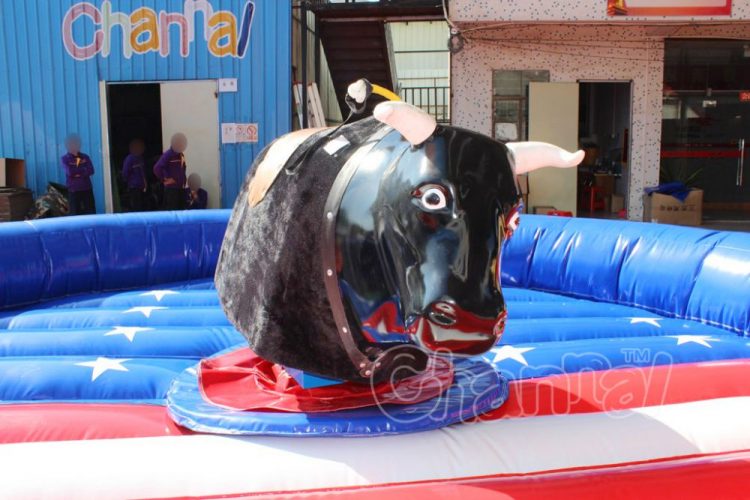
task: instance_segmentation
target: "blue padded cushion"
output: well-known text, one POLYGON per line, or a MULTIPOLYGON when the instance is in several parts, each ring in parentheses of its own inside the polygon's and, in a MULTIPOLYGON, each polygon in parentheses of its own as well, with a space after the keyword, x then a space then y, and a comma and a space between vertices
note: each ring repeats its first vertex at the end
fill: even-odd
POLYGON ((506 285, 565 294, 570 296, 637 307, 670 317, 694 319, 744 334, 750 333, 750 234, 722 232, 694 228, 631 222, 524 215, 519 228, 504 248, 501 282, 506 285))
POLYGON ((126 289, 157 284, 209 277, 213 275, 229 215, 228 210, 204 210, 206 211, 140 213, 104 216, 85 216, 3 224, 0 259, 0 309, 7 309, 79 293, 126 289))

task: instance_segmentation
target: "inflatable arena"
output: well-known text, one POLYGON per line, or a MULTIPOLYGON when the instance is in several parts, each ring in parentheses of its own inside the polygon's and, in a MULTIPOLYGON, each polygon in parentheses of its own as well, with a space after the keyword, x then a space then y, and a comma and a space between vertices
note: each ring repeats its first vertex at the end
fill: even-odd
POLYGON ((750 341, 750 235, 662 225, 521 214, 513 174, 548 166, 574 167, 581 156, 534 143, 501 144, 465 130, 437 126, 407 105, 384 104, 369 118, 337 130, 295 132, 270 146, 254 166, 233 211, 200 211, 75 217, 0 225, 0 496, 27 498, 320 498, 485 498, 500 494, 518 498, 735 496, 750 478, 750 341))

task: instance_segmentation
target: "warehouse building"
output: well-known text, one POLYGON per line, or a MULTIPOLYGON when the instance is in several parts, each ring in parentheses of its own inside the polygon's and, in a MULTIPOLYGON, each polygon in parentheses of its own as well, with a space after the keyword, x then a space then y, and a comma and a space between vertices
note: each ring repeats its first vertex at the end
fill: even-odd
POLYGON ((0 184, 24 184, 39 196, 50 182, 64 182, 64 172, 60 165, 66 135, 76 133, 82 137, 84 151, 91 156, 96 171, 92 179, 98 212, 115 212, 123 210, 118 175, 130 141, 136 137, 145 140, 147 164, 169 146, 170 137, 178 131, 186 134, 190 143, 185 157, 189 173, 198 172, 209 195, 209 207, 230 207, 254 158, 269 141, 291 129, 291 2, 272 0, 24 0, 0 0, 3 14, 0 23, 0 115, 0 184))

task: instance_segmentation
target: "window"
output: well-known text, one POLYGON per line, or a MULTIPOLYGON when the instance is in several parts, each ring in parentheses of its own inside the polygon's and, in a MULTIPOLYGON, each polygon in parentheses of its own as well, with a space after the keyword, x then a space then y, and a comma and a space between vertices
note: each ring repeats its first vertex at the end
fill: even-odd
POLYGON ((496 139, 512 141, 527 140, 527 118, 528 112, 527 99, 529 82, 549 82, 549 70, 494 70, 493 75, 493 134, 496 139))

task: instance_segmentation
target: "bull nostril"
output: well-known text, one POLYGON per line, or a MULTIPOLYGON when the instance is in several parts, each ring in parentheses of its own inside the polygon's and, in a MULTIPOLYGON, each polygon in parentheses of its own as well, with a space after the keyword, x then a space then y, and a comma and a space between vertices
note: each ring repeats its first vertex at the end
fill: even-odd
POLYGON ((440 312, 432 311, 428 314, 431 321, 442 326, 452 326, 456 323, 456 319, 440 312))

